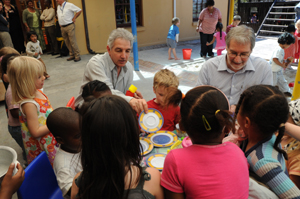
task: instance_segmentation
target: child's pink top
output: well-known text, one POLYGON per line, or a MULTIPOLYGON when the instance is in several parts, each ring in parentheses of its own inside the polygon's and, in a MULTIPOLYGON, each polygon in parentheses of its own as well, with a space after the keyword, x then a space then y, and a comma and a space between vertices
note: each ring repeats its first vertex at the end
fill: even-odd
POLYGON ((214 35, 214 38, 215 36, 217 42, 216 45, 215 49, 217 50, 220 49, 225 49, 226 47, 226 42, 225 40, 226 32, 222 31, 222 40, 220 37, 220 32, 216 32, 214 35))
POLYGON ((298 46, 297 44, 298 48, 298 49, 295 55, 295 58, 298 59, 299 58, 299 54, 300 48, 299 49, 300 43, 300 38, 299 40, 300 36, 300 32, 298 33, 296 29, 294 36, 295 36, 295 42, 297 39, 298 43, 298 46))
POLYGON ((295 36, 295 43, 290 45, 288 48, 284 49, 285 56, 284 54, 284 59, 286 59, 290 57, 294 57, 295 59, 295 55, 298 51, 298 38, 299 37, 295 36))
POLYGON ((164 164, 164 167, 161 178, 161 185, 165 188, 172 192, 179 193, 185 193, 186 199, 205 198, 216 199, 223 198, 221 199, 231 198, 247 199, 249 190, 249 174, 247 161, 244 154, 241 149, 234 144, 229 142, 217 145, 195 145, 185 148, 171 150, 166 157, 164 164))

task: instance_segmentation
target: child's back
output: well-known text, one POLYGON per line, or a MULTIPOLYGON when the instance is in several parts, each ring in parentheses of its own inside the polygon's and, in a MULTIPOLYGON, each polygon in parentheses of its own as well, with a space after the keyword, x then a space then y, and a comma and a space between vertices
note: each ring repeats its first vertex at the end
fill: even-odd
POLYGON ((220 33, 218 30, 214 35, 215 38, 216 36, 217 43, 215 49, 217 50, 221 49, 225 49, 226 47, 226 39, 225 41, 226 36, 226 32, 222 31, 222 37, 220 37, 220 33))
POLYGON ((201 145, 195 144, 189 147, 180 149, 170 150, 164 163, 164 168, 161 180, 161 185, 165 188, 176 193, 185 193, 187 199, 202 198, 248 198, 249 179, 246 159, 242 151, 234 144, 230 142, 217 145, 201 145))
POLYGON ((161 185, 170 192, 165 192, 167 199, 172 198, 178 195, 187 198, 248 198, 249 182, 248 168, 246 159, 242 151, 233 143, 222 143, 222 139, 229 130, 234 128, 234 123, 229 111, 229 104, 227 98, 222 92, 215 88, 210 86, 201 86, 190 90, 182 101, 181 106, 181 117, 180 128, 187 132, 192 141, 193 145, 186 148, 171 150, 166 157, 164 164, 164 168, 161 179, 161 185))

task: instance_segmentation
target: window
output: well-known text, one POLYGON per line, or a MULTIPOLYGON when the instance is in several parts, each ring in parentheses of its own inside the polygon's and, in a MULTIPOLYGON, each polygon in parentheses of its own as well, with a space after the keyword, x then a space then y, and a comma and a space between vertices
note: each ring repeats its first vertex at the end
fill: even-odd
MULTIPOLYGON (((130 6, 130 0, 115 0, 115 8, 116 22, 116 26, 119 27, 126 27, 131 26, 130 6)), ((143 0, 135 0, 136 16, 136 20, 137 26, 141 26, 142 24, 142 8, 141 1, 143 0)))
POLYGON ((198 21, 198 18, 200 13, 205 7, 206 0, 193 0, 193 21, 198 21))

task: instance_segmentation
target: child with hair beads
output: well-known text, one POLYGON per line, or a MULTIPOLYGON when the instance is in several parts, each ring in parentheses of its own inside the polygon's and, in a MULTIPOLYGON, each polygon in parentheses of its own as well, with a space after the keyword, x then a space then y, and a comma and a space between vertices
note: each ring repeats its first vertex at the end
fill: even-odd
POLYGON ((64 197, 70 197, 71 193, 71 189, 73 180, 77 173, 82 171, 82 167, 80 159, 81 143, 81 128, 80 130, 81 122, 81 115, 75 111, 69 108, 61 107, 51 112, 47 118, 47 126, 52 133, 55 138, 60 145, 60 148, 57 150, 55 158, 53 167, 57 180, 59 186, 62 191, 64 197))
POLYGON ((24 146, 26 151, 28 164, 29 164, 44 150, 47 154, 51 165, 53 165, 54 159, 58 145, 55 139, 45 124, 48 115, 53 110, 47 97, 40 89, 43 88, 45 78, 44 75, 44 67, 42 63, 36 59, 29 57, 20 56, 12 60, 8 69, 8 74, 12 90, 12 103, 18 103, 20 106, 19 118, 21 125, 24 146))
POLYGON ((155 74, 153 82, 153 91, 156 96, 157 97, 147 102, 148 108, 152 108, 156 109, 161 112, 164 119, 164 123, 161 130, 174 131, 175 125, 179 122, 180 118, 180 109, 178 105, 182 98, 182 94, 180 90, 178 90, 179 82, 178 77, 171 71, 167 69, 162 69, 155 74))
POLYGON ((280 91, 284 93, 287 97, 291 97, 290 89, 285 78, 283 74, 283 69, 287 68, 288 63, 284 60, 285 53, 284 52, 285 49, 289 48, 290 45, 295 42, 294 36, 287 32, 285 32, 278 38, 278 42, 279 46, 274 50, 270 60, 270 63, 272 67, 273 77, 273 84, 274 86, 278 86, 280 91))
POLYGON ((200 198, 235 198, 244 199, 248 198, 249 184, 249 177, 247 161, 242 151, 234 144, 230 142, 222 143, 222 139, 230 130, 234 131, 235 123, 229 112, 229 103, 224 93, 212 86, 199 86, 189 91, 181 103, 181 116, 180 129, 186 131, 194 145, 184 148, 171 150, 166 157, 161 178, 161 184, 164 188, 166 199, 181 198, 191 199, 200 198))
POLYGON ((178 17, 174 17, 172 20, 172 24, 169 30, 167 37, 167 46, 169 47, 168 54, 168 59, 171 60, 171 59, 180 60, 177 56, 176 53, 176 47, 179 40, 179 30, 178 26, 180 23, 180 21, 178 17), (171 57, 171 51, 173 52, 174 58, 171 57))
POLYGON ((237 26, 238 26, 241 21, 241 16, 239 15, 235 15, 233 18, 233 20, 230 26, 229 24, 226 29, 226 35, 231 29, 232 28, 233 28, 237 26))
POLYGON ((160 175, 159 171, 153 168, 140 167, 140 163, 142 159, 141 152, 141 147, 139 139, 139 131, 138 122, 136 118, 136 114, 129 104, 129 103, 120 97, 112 95, 106 95, 91 102, 86 112, 84 113, 82 121, 82 149, 81 160, 83 168, 82 172, 77 174, 73 182, 71 194, 72 199, 104 198, 115 199, 134 199, 138 198, 157 199, 164 199, 163 191, 160 185, 160 175))
POLYGON ((222 52, 226 47, 226 40, 225 42, 226 36, 226 32, 222 31, 223 27, 223 24, 221 22, 217 22, 216 29, 217 32, 213 35, 213 39, 212 41, 208 43, 208 41, 206 44, 207 46, 212 45, 215 41, 216 39, 217 41, 215 49, 217 50, 217 54, 218 56, 222 54, 222 52))
POLYGON ((285 164, 285 160, 287 156, 286 152, 281 149, 280 144, 281 139, 284 134, 285 126, 286 120, 287 122, 289 110, 287 101, 283 94, 274 86, 264 85, 257 85, 247 88, 242 94, 236 107, 235 116, 247 139, 241 143, 241 148, 244 152, 250 166, 250 176, 256 180, 266 185, 280 198, 288 199, 289 198, 300 198, 300 191, 290 179, 287 172, 285 164), (275 134, 278 130, 277 138, 275 134))
POLYGON ((27 33, 27 36, 28 42, 26 46, 26 50, 27 56, 33 57, 37 59, 42 62, 45 68, 44 75, 46 78, 46 79, 50 77, 47 72, 46 67, 46 66, 43 60, 42 60, 40 55, 43 54, 42 49, 40 46, 40 43, 38 39, 37 41, 37 33, 33 31, 31 31, 27 33))
MULTIPOLYGON (((288 161, 287 159, 286 164, 290 179, 294 182, 297 187, 300 188, 300 159, 300 142, 294 138, 286 134, 285 134, 282 139, 281 141, 282 147, 286 152, 288 156, 288 161)), ((289 102, 289 116, 287 122, 296 125, 300 126, 300 99, 298 99, 293 101, 289 102)))

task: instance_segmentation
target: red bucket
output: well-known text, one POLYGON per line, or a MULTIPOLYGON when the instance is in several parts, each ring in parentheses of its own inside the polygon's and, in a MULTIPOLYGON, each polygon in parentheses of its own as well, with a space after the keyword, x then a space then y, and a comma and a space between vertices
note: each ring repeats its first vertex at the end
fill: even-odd
POLYGON ((192 49, 182 49, 183 55, 183 59, 185 60, 189 60, 191 57, 192 49))

